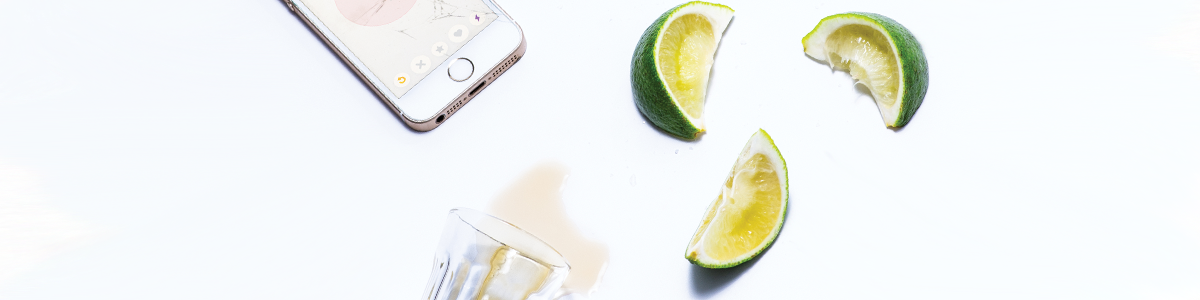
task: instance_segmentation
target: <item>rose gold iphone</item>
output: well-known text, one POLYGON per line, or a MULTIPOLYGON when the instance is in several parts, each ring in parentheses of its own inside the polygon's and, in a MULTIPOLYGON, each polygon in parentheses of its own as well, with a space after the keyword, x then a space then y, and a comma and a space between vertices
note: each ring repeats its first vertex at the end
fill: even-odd
POLYGON ((409 127, 419 131, 429 131, 439 126, 522 57, 525 51, 526 43, 520 26, 491 0, 282 0, 306 22, 409 127))

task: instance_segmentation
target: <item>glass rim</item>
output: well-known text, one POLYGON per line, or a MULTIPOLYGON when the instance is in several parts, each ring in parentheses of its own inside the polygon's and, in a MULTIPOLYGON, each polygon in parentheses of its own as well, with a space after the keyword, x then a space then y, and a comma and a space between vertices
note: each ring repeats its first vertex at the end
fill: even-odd
POLYGON ((541 263, 557 267, 564 267, 569 269, 570 267, 564 256, 553 247, 535 235, 509 222, 489 214, 465 207, 458 207, 450 210, 450 214, 475 230, 500 244, 513 248, 523 256, 541 263), (504 233, 493 230, 510 230, 518 236, 523 238, 525 243, 521 245, 515 245, 509 241, 500 240, 497 236, 504 233), (539 247, 543 249, 529 249, 525 246, 539 247), (491 224, 481 223, 487 221, 499 222, 491 224), (500 227, 488 227, 484 225, 496 225, 500 227))

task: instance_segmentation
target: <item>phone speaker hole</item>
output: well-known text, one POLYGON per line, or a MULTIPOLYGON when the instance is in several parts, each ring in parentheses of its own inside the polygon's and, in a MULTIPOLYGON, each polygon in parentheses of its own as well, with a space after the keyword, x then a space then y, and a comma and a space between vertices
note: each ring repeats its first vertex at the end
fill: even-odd
POLYGON ((444 114, 440 115, 436 118, 436 123, 440 123, 444 121, 446 115, 444 114))
POLYGON ((488 76, 489 81, 490 80, 494 79, 503 73, 517 61, 522 57, 513 57, 507 60, 488 76))

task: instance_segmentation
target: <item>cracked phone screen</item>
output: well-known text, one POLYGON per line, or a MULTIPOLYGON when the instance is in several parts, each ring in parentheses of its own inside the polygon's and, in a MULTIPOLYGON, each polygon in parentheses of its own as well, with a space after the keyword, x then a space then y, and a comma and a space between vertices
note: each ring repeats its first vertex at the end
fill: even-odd
POLYGON ((352 53, 361 62, 398 97, 405 93, 496 19, 497 15, 482 0, 300 0, 352 53))

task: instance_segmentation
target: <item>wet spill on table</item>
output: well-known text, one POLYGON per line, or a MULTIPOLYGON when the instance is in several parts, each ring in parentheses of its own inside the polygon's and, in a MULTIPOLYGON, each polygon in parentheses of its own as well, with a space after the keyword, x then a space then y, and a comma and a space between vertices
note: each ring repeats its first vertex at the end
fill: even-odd
POLYGON ((553 163, 542 163, 526 173, 492 202, 488 211, 493 215, 511 223, 533 234, 549 244, 561 253, 571 266, 570 272, 564 284, 564 288, 571 292, 588 295, 594 292, 602 276, 608 261, 608 249, 603 243, 587 238, 568 216, 562 198, 562 188, 570 172, 564 165, 553 163))

